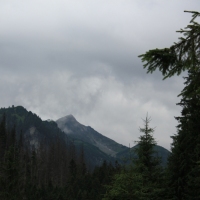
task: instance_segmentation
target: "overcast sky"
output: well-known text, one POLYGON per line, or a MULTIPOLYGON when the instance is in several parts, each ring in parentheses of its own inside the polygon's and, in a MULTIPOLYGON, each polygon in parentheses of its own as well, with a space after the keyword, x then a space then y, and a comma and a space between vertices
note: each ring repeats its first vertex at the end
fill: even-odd
POLYGON ((192 10, 199 11, 200 5, 200 0, 87 0, 58 0, 54 1, 46 0, 0 0, 0 107, 16 106, 21 105, 40 116, 43 120, 50 119, 56 120, 61 117, 71 114, 82 124, 93 127, 97 131, 121 144, 133 146, 140 134, 138 129, 144 125, 142 119, 148 114, 152 119, 150 126, 155 128, 154 136, 159 144, 170 150, 171 136, 175 134, 177 122, 173 117, 179 115, 181 108, 175 105, 179 102, 178 95, 183 88, 182 75, 163 81, 161 73, 147 74, 138 55, 142 54, 151 49, 168 47, 178 40, 179 34, 175 31, 187 26, 191 18, 191 14, 182 12, 186 10, 192 10))

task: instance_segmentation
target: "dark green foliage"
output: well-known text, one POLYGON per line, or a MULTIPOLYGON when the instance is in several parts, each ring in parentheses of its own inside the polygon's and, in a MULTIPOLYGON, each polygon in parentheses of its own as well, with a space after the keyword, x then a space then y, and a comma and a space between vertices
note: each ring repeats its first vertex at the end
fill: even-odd
POLYGON ((196 22, 193 20, 198 16, 200 16, 199 12, 190 12, 193 13, 193 18, 191 21, 192 24, 190 24, 184 29, 182 29, 176 32, 182 33, 185 37, 180 37, 178 42, 171 46, 172 47, 161 49, 156 49, 150 50, 144 54, 143 54, 138 57, 141 57, 143 62, 147 62, 144 64, 144 68, 147 68, 147 73, 151 73, 158 69, 163 73, 164 79, 172 76, 176 74, 178 75, 183 71, 191 69, 194 65, 194 63, 199 64, 199 54, 200 32, 200 25, 196 22))
MULTIPOLYGON (((5 122, 5 116, 0 123, 5 133, 6 143, 4 147, 4 152, 3 159, 0 163, 0 199, 9 200, 34 199, 60 200, 69 199, 73 200, 86 199, 95 199, 100 200, 105 192, 104 184, 109 184, 112 176, 115 172, 115 168, 110 164, 104 161, 102 166, 96 167, 93 172, 88 170, 85 158, 84 146, 82 145, 81 149, 76 149, 73 143, 70 142, 66 144, 58 135, 54 137, 54 141, 47 146, 42 141, 40 146, 36 148, 34 146, 31 148, 24 144, 26 141, 26 135, 21 131, 18 141, 16 138, 16 131, 15 127, 6 129, 5 122)), ((116 163, 116 171, 120 169, 120 165, 116 163)))
MULTIPOLYGON (((102 199, 106 191, 105 185, 110 185, 116 173, 119 174, 124 168, 118 162, 114 162, 114 158, 106 159, 110 157, 91 144, 78 140, 70 141, 58 128, 55 122, 51 121, 42 121, 39 117, 32 113, 27 111, 22 107, 14 107, 0 110, 1 126, 5 133, 4 153, 3 160, 0 165, 1 172, 0 175, 0 196, 3 199, 54 199, 90 199, 98 200, 102 199), (96 160, 95 154, 106 160, 99 162, 98 166, 94 167, 93 161, 96 160), (91 159, 88 160, 88 153, 91 159), (6 112, 6 117, 2 114, 6 112), (106 161, 111 160, 111 162, 106 161)), ((133 174, 126 171, 118 180, 125 180, 130 174, 131 180, 135 181, 134 189, 143 184, 140 173, 133 174)), ((123 184, 129 186, 129 192, 133 186, 128 182, 123 184)), ((140 193, 135 189, 135 195, 140 193)))
POLYGON ((4 112, 0 125, 0 162, 1 162, 3 161, 6 148, 7 139, 6 126, 6 119, 5 114, 4 112))
POLYGON ((133 172, 134 171, 128 170, 129 171, 124 170, 120 172, 120 173, 115 175, 113 180, 112 184, 107 186, 107 192, 104 197, 103 200, 123 200, 125 199, 130 200, 134 199, 139 200, 141 195, 143 186, 142 185, 142 178, 141 174, 133 172))
MULTIPOLYGON (((17 148, 15 134, 15 128, 13 128, 11 132, 6 131, 6 128, 5 130, 7 139, 5 152, 4 154, 4 158, 0 164, 0 170, 1 174, 0 179, 0 197, 3 199, 14 199, 18 198, 16 196, 19 192, 19 152, 17 148)), ((1 121, 4 121, 4 117, 3 120, 1 121)))
POLYGON ((172 153, 169 159, 168 172, 169 190, 171 194, 171 198, 180 200, 199 199, 200 195, 199 184, 199 169, 197 165, 200 159, 200 53, 199 49, 200 45, 200 24, 194 21, 195 18, 200 17, 200 13, 193 11, 185 11, 193 14, 192 19, 187 27, 178 31, 185 37, 180 37, 178 42, 168 48, 162 49, 156 49, 148 51, 147 53, 140 56, 145 63, 143 68, 147 68, 147 72, 153 73, 157 68, 162 72, 164 79, 172 76, 176 74, 178 75, 183 71, 187 70, 188 74, 185 78, 185 86, 179 96, 181 96, 181 101, 177 104, 182 107, 181 117, 176 117, 178 123, 177 130, 177 134, 173 136, 172 153))
POLYGON ((145 120, 143 120, 144 122, 144 128, 139 128, 140 132, 144 134, 139 137, 139 141, 135 141, 138 145, 138 147, 133 150, 137 153, 137 158, 134 159, 134 164, 139 166, 141 167, 141 173, 144 169, 144 167, 148 169, 149 172, 153 167, 158 165, 159 163, 160 165, 160 160, 157 158, 153 156, 154 152, 154 148, 156 144, 156 142, 152 135, 152 134, 154 131, 154 129, 149 127, 149 122, 150 124, 151 119, 147 116, 145 120), (145 167, 140 166, 142 164, 145 167))
POLYGON ((192 169, 190 173, 189 172, 188 181, 188 189, 187 194, 188 194, 187 196, 188 200, 196 200, 200 199, 200 195, 199 191, 200 185, 200 162, 196 162, 194 167, 192 169))
POLYGON ((190 199, 188 195, 189 189, 189 182, 191 182, 191 178, 190 174, 196 167, 196 162, 198 162, 200 158, 200 120, 199 122, 200 116, 200 98, 195 95, 191 97, 186 96, 182 95, 183 97, 180 103, 178 104, 182 106, 182 117, 176 117, 179 123, 178 127, 177 125, 178 134, 172 137, 173 138, 172 149, 172 154, 169 159, 169 166, 171 173, 172 171, 171 178, 171 183, 174 187, 175 192, 178 199, 190 199), (176 173, 178 169, 179 173, 176 173))
POLYGON ((143 120, 144 122, 144 128, 139 129, 141 133, 143 133, 144 134, 139 137, 139 141, 137 142, 138 146, 135 150, 137 157, 133 159, 134 164, 133 168, 135 172, 141 175, 142 179, 143 194, 141 194, 141 198, 148 199, 162 199, 163 185, 163 170, 161 166, 161 160, 160 158, 155 156, 154 154, 155 154, 154 148, 156 144, 156 142, 152 135, 154 131, 154 129, 149 127, 149 124, 151 120, 152 119, 147 116, 145 120, 143 120))
MULTIPOLYGON (((136 145, 131 148, 129 148, 121 152, 120 152, 116 155, 117 159, 121 161, 121 163, 124 163, 128 165, 132 162, 132 159, 130 158, 137 157, 136 154, 136 153, 134 149, 138 147, 138 145, 136 145)), ((153 152, 153 156, 157 157, 158 155, 161 159, 161 164, 164 168, 165 167, 167 166, 168 158, 170 154, 170 153, 171 152, 166 149, 156 144, 154 147, 153 152)))
POLYGON ((140 132, 144 133, 139 138, 138 147, 134 149, 137 156, 133 158, 133 165, 126 169, 121 170, 120 172, 115 175, 111 185, 107 185, 107 191, 104 197, 104 200, 109 200, 136 199, 140 200, 153 199, 163 199, 164 193, 164 173, 162 168, 160 165, 160 159, 154 156, 154 148, 156 143, 152 135, 153 129, 149 127, 150 117, 148 119, 148 115, 144 121, 144 128, 140 128, 140 132))

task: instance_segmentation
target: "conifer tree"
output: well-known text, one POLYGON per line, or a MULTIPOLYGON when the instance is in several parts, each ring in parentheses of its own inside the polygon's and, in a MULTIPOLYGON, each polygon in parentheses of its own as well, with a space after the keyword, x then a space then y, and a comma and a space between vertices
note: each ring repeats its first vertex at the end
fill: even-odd
POLYGON ((153 136, 154 128, 151 128, 149 125, 151 118, 147 115, 145 119, 143 119, 144 124, 144 128, 139 128, 139 131, 143 134, 139 137, 139 141, 136 141, 137 145, 135 149, 134 150, 137 156, 133 161, 134 166, 133 167, 134 172, 135 172, 141 175, 142 179, 142 191, 140 195, 141 199, 162 199, 163 187, 162 189, 163 183, 163 171, 161 165, 161 161, 160 157, 158 157, 155 150, 155 146, 157 143, 154 138, 153 136))
POLYGON ((5 160, 6 146, 7 138, 6 123, 6 119, 5 114, 4 114, 0 123, 0 199, 2 199, 5 195, 6 192, 4 188, 5 188, 5 181, 6 177, 4 169, 5 160))
POLYGON ((149 116, 147 115, 145 120, 143 120, 144 124, 144 128, 139 128, 139 132, 144 133, 139 137, 139 141, 136 141, 136 142, 138 146, 134 150, 137 155, 137 157, 134 161, 134 163, 137 167, 138 171, 139 169, 141 173, 142 171, 143 173, 144 169, 148 169, 149 173, 150 173, 149 175, 151 176, 151 171, 153 168, 153 167, 158 165, 160 161, 156 158, 153 156, 154 152, 154 148, 156 144, 156 142, 153 136, 154 128, 150 128, 149 125, 151 118, 147 117, 149 116))
POLYGON ((3 178, 1 181, 2 181, 3 185, 2 187, 4 191, 3 190, 1 194, 3 197, 3 199, 10 199, 10 200, 19 198, 20 194, 19 187, 19 176, 18 171, 19 173, 19 167, 18 152, 16 147, 15 128, 15 126, 8 134, 9 141, 7 147, 6 152, 5 150, 4 160, 2 164, 2 168, 3 178))
MULTIPOLYGON (((176 31, 184 35, 180 37, 178 42, 168 48, 151 50, 140 56, 145 63, 143 68, 147 68, 147 72, 151 73, 158 69, 161 71, 165 79, 176 74, 178 75, 185 70, 188 72, 186 77, 184 77, 185 81, 185 86, 179 96, 181 96, 181 100, 179 104, 182 108, 181 116, 175 118, 178 120, 177 133, 176 135, 172 136, 173 141, 172 146, 172 153, 169 160, 169 183, 173 198, 180 200, 198 199, 200 195, 200 189, 194 186, 191 193, 191 182, 195 183, 195 185, 199 185, 199 177, 193 182, 192 170, 196 169, 196 164, 200 159, 200 48, 200 24, 195 21, 196 17, 200 17, 200 13, 195 11, 185 11, 193 14, 189 25, 184 29, 176 31)), ((196 176, 200 176, 198 172, 196 176)))
POLYGON ((6 148, 7 139, 6 126, 6 117, 4 112, 2 119, 0 123, 0 162, 4 161, 3 160, 6 148))
POLYGON ((160 164, 161 162, 159 157, 155 157, 155 153, 154 149, 156 142, 152 134, 154 131, 154 129, 149 127, 149 124, 151 120, 147 115, 144 121, 144 128, 139 128, 140 132, 143 133, 139 138, 139 141, 137 141, 137 145, 135 148, 136 158, 133 158, 133 165, 127 169, 123 169, 120 173, 115 175, 112 184, 109 186, 107 186, 107 192, 105 196, 104 200, 120 199, 135 199, 142 200, 151 199, 155 199, 159 200, 163 199, 163 173, 160 164))

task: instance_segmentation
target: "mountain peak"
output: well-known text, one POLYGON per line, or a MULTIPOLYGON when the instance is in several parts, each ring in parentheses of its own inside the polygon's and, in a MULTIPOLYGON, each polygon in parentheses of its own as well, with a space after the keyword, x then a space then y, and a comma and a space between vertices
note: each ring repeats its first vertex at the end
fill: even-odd
POLYGON ((66 130, 63 132, 68 133, 72 131, 68 131, 71 129, 71 126, 79 126, 80 124, 71 113, 70 115, 68 115, 64 117, 60 118, 57 120, 56 121, 57 125, 58 123, 58 127, 62 129, 64 126, 66 130), (71 125, 70 126, 70 127, 67 126, 71 125))
POLYGON ((66 122, 77 122, 77 121, 73 115, 71 114, 69 115, 68 115, 59 119, 60 121, 60 119, 66 122))
POLYGON ((59 121, 62 122, 60 121, 65 122, 70 122, 68 121, 73 122, 77 122, 77 121, 73 115, 71 114, 69 115, 67 115, 61 118, 60 118, 57 120, 55 121, 59 121))

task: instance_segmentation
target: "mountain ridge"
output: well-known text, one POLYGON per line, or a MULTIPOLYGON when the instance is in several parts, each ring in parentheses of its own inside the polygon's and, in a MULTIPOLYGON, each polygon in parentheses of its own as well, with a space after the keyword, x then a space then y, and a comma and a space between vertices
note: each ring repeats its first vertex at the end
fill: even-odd
MULTIPOLYGON (((120 144, 96 131, 96 130, 89 126, 86 126, 78 122, 72 114, 62 117, 55 121, 51 120, 47 120, 43 121, 40 117, 30 111, 28 111, 22 106, 14 106, 7 108, 0 108, 0 120, 4 112, 6 115, 7 125, 10 130, 15 124, 18 139, 21 131, 22 133, 23 131, 24 137, 29 145, 33 147, 38 148, 44 140, 47 145, 55 140, 55 138, 59 136, 65 142, 69 141, 75 145, 77 149, 84 148, 85 154, 87 158, 88 162, 92 163, 92 165, 99 165, 105 160, 113 163, 118 159, 121 163, 121 158, 125 156, 129 156, 130 149, 124 145, 120 144)), ((161 156, 165 158, 165 162, 169 154, 169 151, 162 147, 163 149, 156 147, 160 151, 162 151, 161 156)))
POLYGON ((52 145, 59 139, 64 145, 64 142, 68 152, 70 149, 74 149, 77 158, 77 160, 83 148, 84 149, 84 153, 86 160, 91 169, 102 164, 104 160, 108 162, 114 163, 115 159, 107 154, 103 152, 98 148, 86 142, 84 142, 78 138, 71 137, 65 133, 60 129, 58 127, 56 122, 52 120, 43 120, 38 116, 30 111, 27 111, 24 107, 20 106, 14 106, 6 108, 0 108, 0 122, 5 112, 6 118, 6 126, 9 132, 15 127, 16 133, 16 139, 19 140, 21 132, 23 137, 25 146, 32 151, 32 150, 36 150, 41 147, 42 148, 47 148, 52 145))
POLYGON ((119 152, 128 147, 123 146, 125 145, 120 144, 96 131, 92 128, 93 127, 83 125, 77 121, 73 115, 67 115, 67 116, 60 118, 57 120, 56 121, 57 124, 60 129, 67 134, 68 134, 75 139, 79 139, 85 142, 87 142, 97 147, 102 151, 105 153, 114 157, 119 152))

